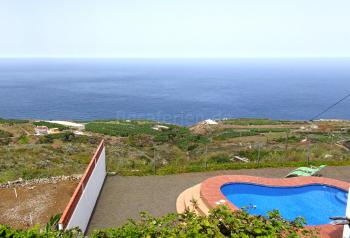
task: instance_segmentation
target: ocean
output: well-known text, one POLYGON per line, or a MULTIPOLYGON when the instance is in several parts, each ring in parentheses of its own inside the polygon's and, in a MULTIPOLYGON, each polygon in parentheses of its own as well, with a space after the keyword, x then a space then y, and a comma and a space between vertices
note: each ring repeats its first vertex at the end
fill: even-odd
MULTIPOLYGON (((1 59, 0 64, 0 117, 11 118, 82 120, 107 119, 148 119, 184 125, 189 125, 205 119, 255 117, 262 118, 307 120, 350 92, 350 59, 1 59)), ((327 118, 350 119, 350 98, 320 117, 327 118)))

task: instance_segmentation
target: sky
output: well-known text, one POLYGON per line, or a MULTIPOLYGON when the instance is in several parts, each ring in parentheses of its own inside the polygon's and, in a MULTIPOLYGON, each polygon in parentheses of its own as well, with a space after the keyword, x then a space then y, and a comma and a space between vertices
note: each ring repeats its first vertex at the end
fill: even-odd
POLYGON ((350 0, 345 0, 0 0, 0 57, 67 57, 92 58, 97 57, 130 58, 226 58, 311 57, 350 57, 350 0))

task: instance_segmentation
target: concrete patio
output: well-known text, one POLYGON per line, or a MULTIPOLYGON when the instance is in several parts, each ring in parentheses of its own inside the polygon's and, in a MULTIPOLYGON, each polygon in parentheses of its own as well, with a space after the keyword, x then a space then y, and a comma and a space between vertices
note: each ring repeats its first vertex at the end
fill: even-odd
MULTIPOLYGON (((103 188, 91 219, 88 230, 90 232, 95 229, 100 229, 108 227, 113 227, 121 225, 126 222, 128 218, 138 219, 140 211, 147 211, 156 216, 160 216, 170 212, 176 212, 176 200, 179 194, 184 190, 199 183, 208 178, 213 176, 234 174, 247 175, 275 178, 279 178, 283 177, 290 172, 293 168, 267 168, 263 169, 254 169, 232 170, 197 173, 191 173, 163 176, 147 176, 141 177, 131 176, 127 177, 121 176, 111 176, 107 177, 103 188)), ((325 177, 337 179, 350 182, 350 166, 340 166, 338 167, 327 167, 320 173, 325 177)))

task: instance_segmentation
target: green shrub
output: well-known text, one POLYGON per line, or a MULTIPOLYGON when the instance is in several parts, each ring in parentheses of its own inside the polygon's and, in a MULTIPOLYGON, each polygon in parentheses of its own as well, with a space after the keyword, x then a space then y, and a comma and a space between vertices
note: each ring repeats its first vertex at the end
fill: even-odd
POLYGON ((230 129, 226 129, 212 138, 215 140, 219 140, 220 141, 232 138, 243 137, 249 136, 253 136, 259 134, 259 133, 253 131, 247 130, 240 130, 229 128, 230 129))
POLYGON ((24 135, 20 137, 18 141, 18 143, 24 145, 29 143, 29 138, 26 136, 24 135))
POLYGON ((219 155, 215 155, 209 158, 210 163, 211 162, 220 163, 226 163, 230 162, 230 160, 229 156, 220 154, 219 155))
MULTIPOLYGON (((302 139, 301 137, 297 136, 292 135, 294 136, 289 136, 288 138, 288 142, 291 143, 297 143, 301 141, 302 139)), ((286 137, 280 137, 273 140, 276 142, 281 143, 285 143, 286 141, 286 137)))
POLYGON ((38 144, 52 144, 55 139, 57 140, 61 140, 64 142, 68 142, 81 143, 85 144, 86 143, 92 144, 94 145, 99 143, 100 139, 96 137, 91 137, 84 135, 76 135, 72 132, 67 131, 62 133, 53 134, 42 136, 39 137, 38 144))
POLYGON ((52 137, 48 137, 47 135, 43 136, 40 136, 38 142, 36 143, 41 144, 49 144, 53 143, 53 139, 52 137))
POLYGON ((141 134, 139 135, 130 135, 128 138, 128 144, 134 147, 138 147, 141 148, 147 146, 152 146, 153 144, 153 143, 149 135, 141 134))
POLYGON ((0 146, 5 145, 9 145, 11 143, 11 139, 9 138, 0 138, 0 146))
POLYGON ((54 139, 60 139, 66 142, 70 142, 71 141, 75 138, 75 134, 72 132, 66 132, 62 133, 46 135, 44 136, 47 138, 51 141, 54 139))
POLYGON ((14 135, 11 133, 0 129, 0 138, 6 138, 11 137, 14 135))
POLYGON ((175 143, 180 149, 189 151, 193 150, 199 146, 199 144, 204 144, 209 142, 208 138, 205 137, 200 135, 199 135, 186 134, 176 137, 176 141, 175 143))

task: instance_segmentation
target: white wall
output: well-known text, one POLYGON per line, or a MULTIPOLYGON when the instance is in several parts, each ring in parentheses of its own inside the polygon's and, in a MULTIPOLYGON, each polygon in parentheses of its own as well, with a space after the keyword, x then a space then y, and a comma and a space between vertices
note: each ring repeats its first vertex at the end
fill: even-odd
MULTIPOLYGON (((343 231, 343 238, 350 238, 350 229, 348 225, 345 225, 343 231)), ((348 198, 346 212, 346 217, 350 217, 350 189, 349 187, 348 198)))
POLYGON ((99 158, 95 167, 86 185, 78 203, 67 225, 66 229, 75 228, 73 227, 78 227, 84 232, 85 232, 92 213, 94 208, 101 189, 103 185, 106 175, 105 151, 104 147, 99 158))

